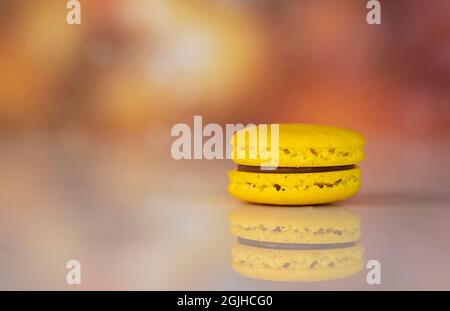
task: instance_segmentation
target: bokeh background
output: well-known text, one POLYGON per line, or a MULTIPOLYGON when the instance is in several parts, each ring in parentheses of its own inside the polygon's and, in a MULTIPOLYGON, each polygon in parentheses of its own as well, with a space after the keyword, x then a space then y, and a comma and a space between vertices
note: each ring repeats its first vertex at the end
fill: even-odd
POLYGON ((48 0, 39 2, 2 0, 1 5, 1 55, 0 124, 3 131, 30 131, 37 128, 52 132, 81 129, 90 132, 138 132, 173 123, 200 114, 215 122, 321 122, 356 128, 368 133, 394 134, 405 137, 448 135, 449 127, 449 90, 450 80, 449 5, 446 0, 419 1, 386 1, 382 3, 382 24, 377 26, 367 25, 365 2, 357 0, 339 1, 177 1, 120 1, 108 0, 82 1, 82 25, 68 26, 64 21, 67 13, 64 1, 48 0))
MULTIPOLYGON (((227 212, 239 203, 226 195, 226 170, 233 166, 226 161, 174 161, 170 155, 170 127, 179 122, 192 124, 194 115, 203 115, 204 122, 225 123, 297 122, 329 124, 358 130, 366 136, 365 189, 354 205, 431 205, 430 209, 448 205, 450 117, 450 3, 445 0, 410 0, 382 1, 382 25, 367 25, 365 0, 246 1, 232 0, 155 1, 151 0, 81 0, 82 25, 67 25, 65 0, 24 1, 0 0, 0 288, 73 289, 65 284, 65 261, 79 257, 85 268, 84 289, 164 289, 272 288, 266 284, 246 283, 229 272, 228 259, 227 212), (216 234, 204 234, 210 230, 218 230, 216 234)), ((389 288, 450 288, 449 268, 443 273, 417 275, 405 269, 387 282, 389 288)), ((434 260, 449 258, 448 242, 430 237, 421 246, 434 255, 429 267, 441 267, 434 260)), ((447 212, 427 216, 432 233, 442 238, 450 218, 447 212)), ((376 242, 371 254, 378 256, 392 254, 392 246, 384 233, 375 235, 376 242)), ((349 283, 332 283, 330 288, 364 288, 362 277, 349 283)), ((402 247, 392 265, 406 267, 399 258, 409 258, 409 249, 402 247)), ((390 232, 383 227, 383 213, 371 227, 373 232, 390 232)), ((417 225, 415 219, 402 224, 409 231, 408 223, 417 225)), ((360 207, 363 218, 369 212, 360 207)), ((281 285, 278 289, 299 288, 281 285)))

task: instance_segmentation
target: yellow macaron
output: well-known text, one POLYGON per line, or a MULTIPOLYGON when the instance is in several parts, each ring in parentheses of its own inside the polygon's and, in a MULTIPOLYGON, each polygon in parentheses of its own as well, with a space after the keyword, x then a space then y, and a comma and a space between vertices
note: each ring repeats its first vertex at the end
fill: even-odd
POLYGON ((233 148, 232 159, 239 166, 229 173, 230 182, 228 190, 233 196, 246 201, 265 204, 286 205, 303 205, 327 203, 345 199, 350 197, 357 193, 361 186, 361 169, 356 165, 364 159, 364 147, 365 141, 362 135, 354 131, 335 127, 307 124, 278 124, 276 137, 277 143, 272 142, 274 138, 271 134, 271 129, 269 125, 267 135, 268 139, 267 148, 276 158, 277 167, 267 167, 266 161, 268 152, 260 149, 258 145, 259 140, 252 140, 248 137, 260 137, 262 130, 262 125, 248 128, 237 132, 232 139, 233 148), (248 139, 239 139, 243 137, 248 139))
POLYGON ((364 262, 363 256, 364 248, 356 242, 360 239, 360 219, 356 214, 347 209, 338 207, 303 207, 283 209, 269 206, 253 206, 245 205, 234 210, 229 215, 231 232, 239 240, 232 248, 232 267, 235 271, 244 276, 257 279, 277 281, 322 281, 348 277, 357 273, 363 268, 364 262))

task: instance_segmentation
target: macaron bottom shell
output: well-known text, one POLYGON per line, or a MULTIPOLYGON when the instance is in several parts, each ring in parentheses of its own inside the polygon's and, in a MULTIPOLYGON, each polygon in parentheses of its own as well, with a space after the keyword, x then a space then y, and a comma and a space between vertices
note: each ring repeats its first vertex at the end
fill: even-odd
POLYGON ((229 172, 230 183, 228 189, 230 194, 242 200, 255 203, 279 205, 298 205, 323 204, 342 200, 351 197, 357 193, 361 186, 361 171, 359 167, 347 170, 313 173, 286 174, 274 173, 261 173, 245 172, 234 170, 229 172))

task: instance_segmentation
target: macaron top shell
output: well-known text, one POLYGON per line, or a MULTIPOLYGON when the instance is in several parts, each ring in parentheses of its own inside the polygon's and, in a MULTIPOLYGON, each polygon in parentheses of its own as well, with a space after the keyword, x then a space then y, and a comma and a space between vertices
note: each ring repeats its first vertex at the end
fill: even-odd
POLYGON ((258 166, 265 165, 270 154, 278 156, 278 166, 283 167, 307 167, 336 166, 356 164, 364 159, 364 152, 363 150, 365 143, 364 137, 359 133, 355 131, 336 127, 310 124, 278 124, 278 135, 273 131, 272 125, 259 125, 246 128, 234 134, 231 142, 233 146, 232 160, 236 163, 242 165, 258 166), (258 139, 248 139, 252 137, 259 137, 260 132, 267 135, 267 147, 259 146, 258 139), (272 146, 277 147, 272 141, 271 136, 278 137, 278 152, 272 151, 272 146))

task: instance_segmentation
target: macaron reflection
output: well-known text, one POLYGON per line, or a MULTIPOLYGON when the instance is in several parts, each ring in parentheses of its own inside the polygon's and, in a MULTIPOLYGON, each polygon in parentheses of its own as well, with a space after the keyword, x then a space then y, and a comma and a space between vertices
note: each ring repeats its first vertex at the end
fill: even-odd
POLYGON ((295 207, 282 209, 271 206, 258 206, 246 205, 237 208, 230 213, 230 229, 232 234, 237 237, 237 242, 232 249, 232 268, 241 275, 251 278, 263 280, 303 282, 312 281, 321 281, 345 278, 357 273, 363 268, 364 262, 363 256, 364 248, 356 242, 360 239, 360 218, 350 210, 339 207, 295 207))

